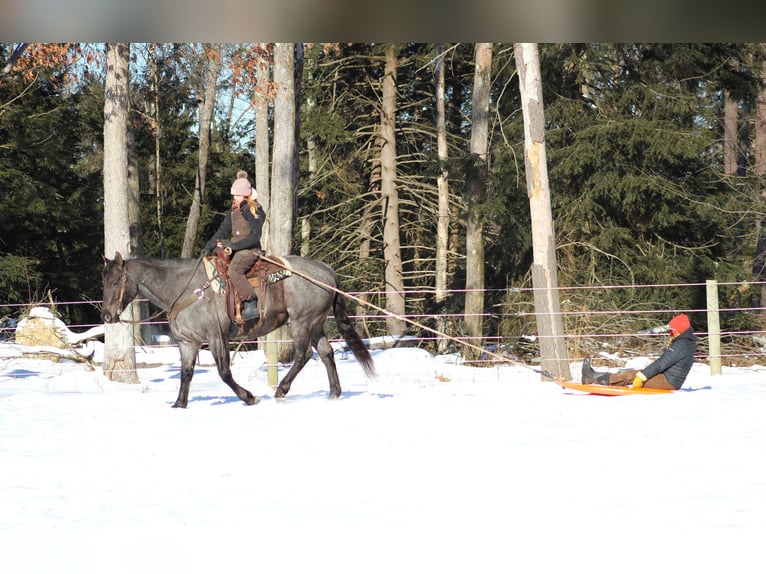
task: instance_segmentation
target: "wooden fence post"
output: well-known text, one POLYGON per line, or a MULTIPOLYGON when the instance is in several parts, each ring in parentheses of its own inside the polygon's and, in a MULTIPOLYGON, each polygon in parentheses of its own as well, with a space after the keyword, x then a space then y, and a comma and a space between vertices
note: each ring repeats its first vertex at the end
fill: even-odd
POLYGON ((272 389, 276 389, 279 383, 278 378, 278 347, 279 343, 278 338, 278 331, 273 331, 266 335, 265 353, 267 368, 267 382, 272 389))
POLYGON ((720 336, 720 322, 719 311, 718 286, 716 280, 706 280, 707 306, 707 314, 709 349, 709 362, 711 375, 720 375, 722 371, 720 336))

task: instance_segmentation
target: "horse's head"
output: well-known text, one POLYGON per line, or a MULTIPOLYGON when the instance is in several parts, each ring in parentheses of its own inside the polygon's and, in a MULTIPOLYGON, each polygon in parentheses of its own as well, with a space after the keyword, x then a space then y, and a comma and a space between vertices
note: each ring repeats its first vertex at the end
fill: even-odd
POLYGON ((122 311, 135 297, 137 293, 137 285, 135 280, 127 273, 126 264, 120 253, 116 252, 113 260, 104 257, 105 266, 102 273, 103 285, 103 299, 101 316, 104 323, 114 323, 119 322, 122 311))

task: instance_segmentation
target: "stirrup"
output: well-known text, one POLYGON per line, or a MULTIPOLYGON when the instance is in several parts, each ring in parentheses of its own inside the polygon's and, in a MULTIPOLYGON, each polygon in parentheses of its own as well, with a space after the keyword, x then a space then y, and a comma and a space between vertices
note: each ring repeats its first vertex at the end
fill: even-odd
POLYGON ((230 340, 234 339, 244 333, 244 331, 239 324, 234 321, 230 321, 229 331, 228 332, 228 336, 230 340))

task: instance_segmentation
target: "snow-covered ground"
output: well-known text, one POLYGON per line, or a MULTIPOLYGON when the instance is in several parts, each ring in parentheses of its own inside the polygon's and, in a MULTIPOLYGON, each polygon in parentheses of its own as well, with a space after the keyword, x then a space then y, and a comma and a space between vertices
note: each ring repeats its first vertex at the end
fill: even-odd
MULTIPOLYGON (((160 366, 139 369, 140 385, 116 384, 81 362, 24 357, 24 347, 0 343, 0 565, 4 573, 336 573, 731 572, 763 572, 766 502, 766 367, 724 368, 723 375, 711 376, 706 365, 696 363, 683 390, 672 395, 601 397, 566 391, 523 366, 470 368, 412 347, 373 351, 378 377, 368 381, 354 359, 336 353, 344 393, 340 400, 329 401, 324 367, 314 359, 302 372, 284 403, 273 400, 260 351, 233 356, 234 378, 262 399, 260 405, 244 406, 218 378, 209 353, 202 351, 187 410, 172 409, 180 380, 177 348, 139 349, 139 361, 160 366)), ((572 373, 579 376, 580 362, 572 364, 572 373)))

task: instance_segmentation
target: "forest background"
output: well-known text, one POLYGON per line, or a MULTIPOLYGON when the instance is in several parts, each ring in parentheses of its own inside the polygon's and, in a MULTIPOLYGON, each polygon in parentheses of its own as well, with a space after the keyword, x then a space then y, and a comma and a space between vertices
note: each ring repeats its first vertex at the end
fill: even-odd
MULTIPOLYGON (((635 311, 705 307, 705 280, 754 281, 763 280, 764 171, 766 167, 766 107, 764 45, 742 44, 540 44, 547 153, 560 286, 578 287, 561 300, 562 310, 628 310, 635 330, 650 326, 653 318, 635 311), (588 287, 703 284, 698 288, 595 290, 588 287)), ((480 231, 483 250, 483 331, 509 334, 534 331, 531 285, 532 241, 524 162, 521 104, 512 44, 492 44, 485 160, 476 186, 477 160, 471 146, 477 54, 475 44, 330 44, 296 45, 297 185, 293 195, 294 251, 327 262, 337 270, 345 288, 380 304, 387 287, 386 224, 392 222, 390 190, 381 189, 385 126, 394 126, 396 222, 406 314, 456 317, 440 327, 460 336, 466 296, 466 234, 480 231), (448 184, 448 235, 445 255, 437 257, 440 178, 448 184), (442 80, 447 154, 438 151, 438 77, 442 80), (385 78, 395 79, 393 124, 386 114, 385 78), (437 297, 436 279, 440 265, 447 278, 447 292, 437 297)), ((0 45, 0 304, 44 301, 50 295, 58 301, 99 301, 104 241, 103 127, 104 123, 104 45, 77 44, 0 45)), ((273 44, 131 44, 128 192, 134 199, 133 255, 164 258, 196 255, 222 219, 231 200, 228 191, 238 169, 245 169, 267 199, 270 167, 258 169, 271 143, 255 138, 258 120, 273 122, 273 44), (195 198, 201 208, 188 244, 195 198), (212 106, 209 124, 204 121, 206 102, 212 106), (209 145, 203 165, 199 147, 209 145)), ((68 325, 99 322, 96 304, 61 307, 68 325)), ((760 285, 734 291, 730 296, 764 308, 760 285)), ((606 322, 588 327, 603 333, 614 329, 606 322)), ((750 314, 732 320, 759 320, 750 314)))

